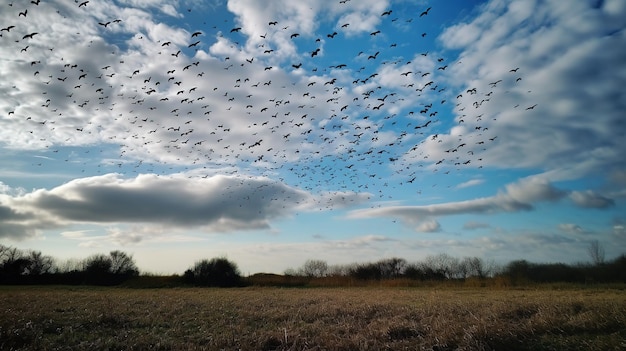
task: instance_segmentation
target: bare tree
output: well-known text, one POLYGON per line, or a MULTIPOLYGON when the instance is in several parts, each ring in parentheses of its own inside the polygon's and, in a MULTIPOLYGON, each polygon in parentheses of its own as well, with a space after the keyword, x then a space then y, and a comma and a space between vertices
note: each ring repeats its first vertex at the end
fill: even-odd
POLYGON ((135 276, 139 272, 131 255, 129 255, 121 251, 118 250, 110 252, 111 263, 110 272, 114 274, 120 275, 135 276))
POLYGON ((30 275, 40 275, 50 273, 54 270, 54 262, 53 258, 49 256, 45 256, 39 251, 30 251, 27 257, 29 262, 26 268, 26 273, 30 275))
POLYGON ((433 256, 428 256, 425 260, 424 265, 431 270, 437 274, 443 275, 446 278, 457 278, 459 273, 458 269, 460 266, 459 260, 456 258, 444 253, 433 256))
POLYGON ((605 259, 605 252, 604 247, 600 244, 598 240, 593 240, 590 244, 587 251, 592 261, 595 265, 599 265, 604 263, 605 259))
POLYGON ((462 261, 466 268, 466 273, 468 277, 472 277, 485 278, 488 274, 486 265, 481 258, 477 257, 467 257, 462 261))
POLYGON ((328 265, 324 260, 320 260, 308 259, 304 264, 302 270, 304 275, 308 277, 323 277, 327 275, 328 271, 328 265))

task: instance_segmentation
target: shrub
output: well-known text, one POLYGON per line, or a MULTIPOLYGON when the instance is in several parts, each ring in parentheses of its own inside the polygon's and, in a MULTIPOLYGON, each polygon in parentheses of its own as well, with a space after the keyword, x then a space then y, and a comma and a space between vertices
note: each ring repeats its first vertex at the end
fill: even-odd
POLYGON ((185 282, 200 286, 228 287, 239 286, 242 284, 241 276, 238 268, 236 264, 224 258, 214 258, 210 260, 204 259, 198 262, 190 269, 185 272, 184 275, 185 282))

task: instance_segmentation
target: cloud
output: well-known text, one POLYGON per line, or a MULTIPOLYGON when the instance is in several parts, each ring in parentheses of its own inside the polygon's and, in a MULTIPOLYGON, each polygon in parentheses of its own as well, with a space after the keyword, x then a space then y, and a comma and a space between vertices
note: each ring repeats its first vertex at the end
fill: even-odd
POLYGON ((420 206, 393 206, 370 209, 352 210, 347 217, 352 218, 395 217, 412 226, 417 225, 416 230, 429 232, 439 229, 439 225, 433 218, 444 216, 466 214, 489 214, 503 212, 533 211, 533 204, 537 202, 550 201, 556 201, 565 196, 565 192, 558 190, 542 178, 531 177, 506 185, 504 190, 493 196, 463 201, 420 206))
POLYGON ((588 208, 605 209, 614 206, 615 204, 614 200, 603 196, 591 190, 585 191, 574 191, 569 195, 571 200, 578 206, 584 208, 588 208))
POLYGON ((441 229, 440 223, 435 220, 433 218, 418 222, 416 227, 415 230, 421 232, 430 233, 439 232, 441 229))
POLYGON ((486 181, 483 179, 471 179, 471 180, 461 183, 456 186, 457 189, 462 189, 464 188, 476 186, 484 183, 486 181))
MULTIPOLYGON (((156 226, 175 228, 198 228, 207 232, 226 232, 256 229, 269 229, 271 221, 288 216, 297 211, 306 211, 318 208, 329 209, 358 204, 368 199, 370 195, 345 192, 324 193, 318 196, 263 177, 218 176, 188 179, 184 176, 161 176, 146 174, 129 179, 122 178, 118 173, 73 180, 50 190, 41 189, 15 197, 3 195, 0 199, 0 232, 5 237, 20 238, 34 235, 34 230, 54 228, 80 223, 106 225, 122 223, 147 225, 154 236, 156 226), (15 228, 23 228, 16 232, 15 228)), ((127 231, 114 230, 107 235, 120 243, 138 242, 145 234, 135 228, 127 231)))
POLYGON ((468 230, 474 230, 479 229, 488 228, 492 227, 490 225, 486 223, 473 221, 471 221, 464 223, 463 228, 463 229, 468 230))
POLYGON ((561 223, 563 224, 559 224, 558 228, 562 231, 567 233, 576 234, 584 234, 585 232, 579 225, 571 223, 561 223))
POLYGON ((469 166, 522 169, 543 169, 552 181, 581 178, 596 173, 598 169, 607 170, 606 174, 624 169, 625 144, 620 142, 626 130, 622 115, 626 107, 626 93, 622 88, 626 83, 626 76, 621 68, 626 60, 626 53, 619 44, 626 39, 626 8, 620 1, 580 2, 573 4, 552 0, 548 1, 490 1, 480 6, 477 15, 445 29, 438 39, 445 48, 461 51, 457 62, 442 73, 451 85, 459 88, 460 95, 448 98, 458 104, 454 109, 456 126, 447 133, 440 133, 436 139, 427 139, 417 150, 429 156, 430 163, 443 158, 450 165, 450 149, 471 153, 469 166), (465 146, 460 149, 458 140, 461 135, 465 146), (599 71, 594 67, 607 67, 599 71))

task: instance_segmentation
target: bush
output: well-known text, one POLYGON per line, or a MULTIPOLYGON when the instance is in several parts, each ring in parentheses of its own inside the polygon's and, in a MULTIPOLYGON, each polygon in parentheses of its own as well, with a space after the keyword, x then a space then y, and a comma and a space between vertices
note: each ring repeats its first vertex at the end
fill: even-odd
POLYGON ((241 276, 238 268, 236 264, 227 260, 226 258, 214 258, 210 260, 205 259, 198 262, 191 268, 184 273, 184 278, 185 282, 198 286, 227 287, 242 286, 242 281, 241 276))

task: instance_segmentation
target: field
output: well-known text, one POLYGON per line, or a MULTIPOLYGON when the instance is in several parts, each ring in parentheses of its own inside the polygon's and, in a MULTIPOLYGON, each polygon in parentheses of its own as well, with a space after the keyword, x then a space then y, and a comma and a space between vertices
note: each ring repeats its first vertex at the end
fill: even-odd
POLYGON ((434 288, 268 288, 205 289, 199 288, 147 289, 73 287, 0 287, 0 350, 7 350, 361 350, 626 350, 626 291, 619 289, 540 288, 536 289, 434 288))

